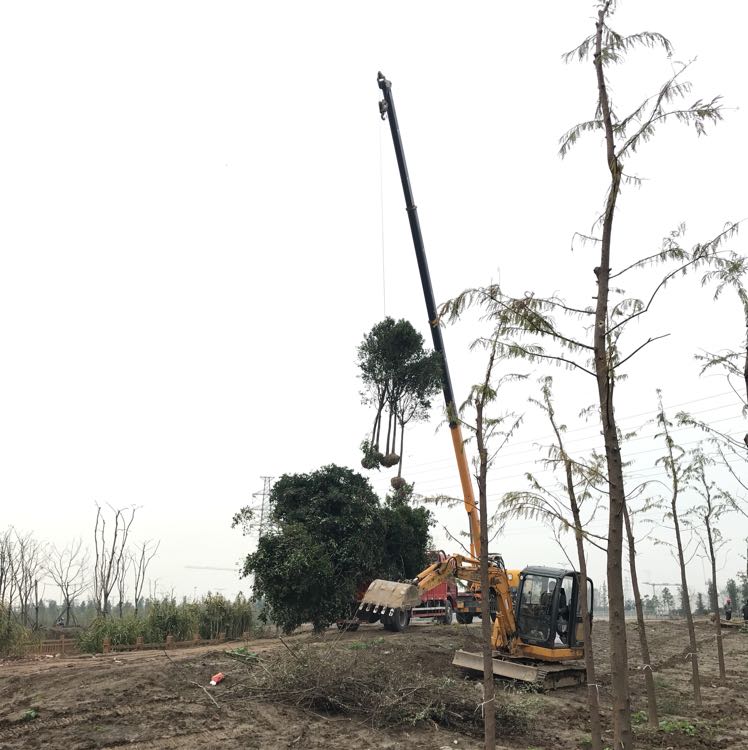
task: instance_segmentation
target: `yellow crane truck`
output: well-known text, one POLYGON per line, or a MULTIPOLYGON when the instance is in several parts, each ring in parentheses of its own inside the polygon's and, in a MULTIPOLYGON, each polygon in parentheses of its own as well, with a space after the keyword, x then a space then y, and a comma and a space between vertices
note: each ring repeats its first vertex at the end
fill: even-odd
MULTIPOLYGON (((585 668, 577 662, 584 658, 583 635, 583 616, 592 617, 593 583, 588 579, 588 613, 580 612, 579 575, 575 570, 535 566, 518 571, 508 571, 500 555, 490 555, 488 575, 492 617, 493 673, 502 677, 530 682, 546 689, 579 684, 585 681, 585 668)), ((389 81, 379 72, 377 82, 384 96, 379 106, 382 119, 388 119, 403 189, 434 347, 442 358, 442 384, 450 430, 470 532, 470 554, 453 554, 432 563, 413 580, 406 582, 375 580, 367 589, 357 613, 359 619, 366 622, 380 621, 391 630, 405 630, 410 618, 410 609, 420 606, 423 594, 451 577, 465 582, 477 602, 485 593, 480 590, 480 546, 479 517, 454 398, 416 207, 414 202, 389 81)), ((452 664, 468 669, 483 671, 482 655, 459 650, 452 664)))

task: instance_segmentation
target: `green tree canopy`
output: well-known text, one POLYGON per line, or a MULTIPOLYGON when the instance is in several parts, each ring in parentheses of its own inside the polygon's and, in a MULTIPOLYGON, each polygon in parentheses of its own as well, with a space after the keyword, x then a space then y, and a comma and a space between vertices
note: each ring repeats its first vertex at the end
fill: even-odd
MULTIPOLYGON (((264 598, 266 616, 288 633, 305 622, 311 622, 318 631, 340 618, 348 616, 357 592, 375 578, 411 578, 424 568, 429 537, 430 512, 410 505, 411 487, 397 491, 382 504, 365 477, 347 468, 329 465, 307 474, 284 475, 275 483, 270 496, 271 529, 258 540, 257 550, 246 557, 242 574, 255 576, 254 596, 264 598)), ((243 510, 234 518, 242 518, 243 510)))

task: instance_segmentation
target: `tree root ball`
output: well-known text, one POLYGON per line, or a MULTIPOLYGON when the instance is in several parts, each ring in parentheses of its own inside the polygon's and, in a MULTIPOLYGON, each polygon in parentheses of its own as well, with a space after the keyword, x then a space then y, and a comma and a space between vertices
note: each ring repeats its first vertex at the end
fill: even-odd
POLYGON ((380 463, 384 466, 388 468, 396 465, 399 463, 400 459, 399 455, 393 452, 387 454, 380 459, 380 463))
POLYGON ((366 469, 370 470, 379 468, 379 461, 375 455, 371 454, 365 454, 361 461, 361 466, 366 469))
POLYGON ((391 478, 390 483, 393 489, 398 490, 402 489, 406 484, 406 480, 400 476, 396 476, 391 478))

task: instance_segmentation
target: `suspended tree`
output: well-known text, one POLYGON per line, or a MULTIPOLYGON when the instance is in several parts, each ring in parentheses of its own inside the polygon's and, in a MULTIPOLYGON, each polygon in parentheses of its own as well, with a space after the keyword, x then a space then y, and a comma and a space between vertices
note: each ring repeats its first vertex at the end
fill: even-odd
POLYGON ((358 363, 364 387, 362 400, 375 408, 375 414, 371 434, 362 444, 363 457, 361 465, 368 469, 400 465, 394 486, 402 486, 402 461, 405 427, 409 422, 427 419, 433 397, 441 388, 441 360, 438 353, 424 349, 424 339, 409 322, 403 319, 397 321, 389 316, 374 326, 358 348, 358 363), (383 422, 387 426, 383 434, 383 422))

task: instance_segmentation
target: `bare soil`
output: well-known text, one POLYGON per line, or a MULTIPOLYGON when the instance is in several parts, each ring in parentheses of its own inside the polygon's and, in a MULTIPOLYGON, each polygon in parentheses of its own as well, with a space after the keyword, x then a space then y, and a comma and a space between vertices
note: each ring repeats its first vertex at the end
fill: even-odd
MULTIPOLYGON (((452 626, 418 623, 402 634, 387 632, 377 625, 365 626, 355 633, 328 632, 319 637, 307 632, 288 637, 169 652, 149 652, 3 662, 0 666, 0 748, 65 748, 71 750, 94 748, 202 749, 267 748, 340 748, 406 750, 477 750, 483 745, 474 731, 458 730, 426 720, 396 727, 379 727, 366 715, 314 712, 277 699, 273 701, 246 688, 253 669, 272 670, 273 664, 297 648, 320 647, 334 659, 354 658, 360 649, 376 650, 378 659, 407 676, 410 670, 454 677, 480 712, 481 685, 450 665, 456 648, 477 650, 480 625, 452 626), (224 651, 242 645, 258 657, 247 664, 237 660, 224 651), (215 687, 207 686, 212 675, 223 671, 227 678, 215 687)), ((645 693, 635 625, 629 625, 630 674, 637 748, 748 748, 748 634, 726 628, 724 641, 728 671, 727 685, 718 684, 714 627, 705 621, 697 624, 704 707, 697 712, 693 704, 685 623, 660 621, 647 624, 663 727, 658 733, 645 728, 645 693)), ((539 694, 499 682, 499 699, 511 701, 520 718, 519 727, 499 735, 498 746, 506 750, 582 748, 590 741, 584 687, 539 694)), ((607 622, 597 621, 594 630, 600 696, 606 727, 610 720, 610 683, 607 655, 607 622)))

